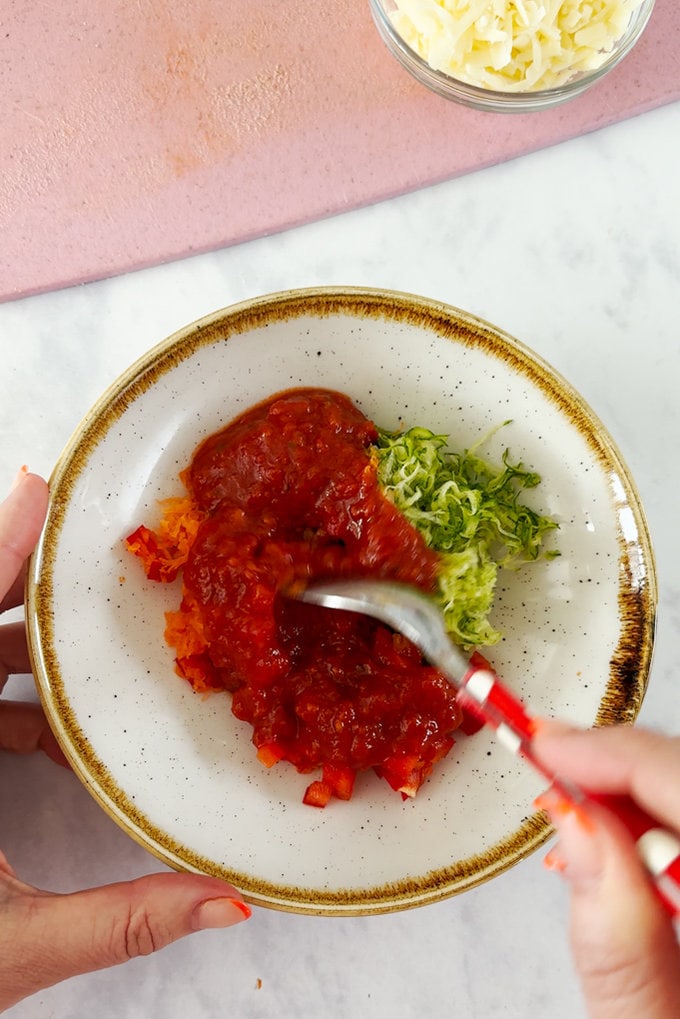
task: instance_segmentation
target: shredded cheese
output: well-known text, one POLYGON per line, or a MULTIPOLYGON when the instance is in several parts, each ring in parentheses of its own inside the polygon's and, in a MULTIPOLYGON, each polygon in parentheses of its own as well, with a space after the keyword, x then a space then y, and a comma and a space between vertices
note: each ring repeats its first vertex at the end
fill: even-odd
POLYGON ((625 32, 633 12, 643 0, 483 0, 395 0, 396 9, 391 16, 395 29, 408 45, 433 68, 465 82, 484 88, 510 92, 544 89, 563 84, 577 74, 600 67, 625 32))

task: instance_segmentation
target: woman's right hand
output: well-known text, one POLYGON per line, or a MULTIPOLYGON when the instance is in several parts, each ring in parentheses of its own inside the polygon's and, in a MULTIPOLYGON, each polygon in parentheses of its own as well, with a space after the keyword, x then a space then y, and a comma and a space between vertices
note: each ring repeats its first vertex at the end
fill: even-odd
MULTIPOLYGON (((547 863, 564 874, 571 887, 571 930, 572 950, 592 1019, 678 1019, 680 1015, 680 952, 674 924, 659 901, 636 850, 632 838, 621 822, 603 807, 593 803, 573 808, 548 793, 538 801, 548 812, 558 834, 559 844, 548 854, 547 863)), ((627 794, 671 832, 680 833, 680 738, 666 737, 649 731, 621 726, 582 731, 544 720, 538 724, 532 747, 548 769, 595 793, 627 794)))

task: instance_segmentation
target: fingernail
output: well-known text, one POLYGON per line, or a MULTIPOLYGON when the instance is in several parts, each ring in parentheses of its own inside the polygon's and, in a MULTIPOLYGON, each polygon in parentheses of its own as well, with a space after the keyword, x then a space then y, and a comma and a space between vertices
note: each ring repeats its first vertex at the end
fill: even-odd
POLYGON ((534 801, 533 805, 535 809, 544 811, 552 817, 554 815, 564 815, 572 809, 573 804, 561 790, 554 783, 543 793, 538 796, 534 801))
POLYGON ((565 722, 550 718, 538 717, 532 717, 531 724, 532 736, 539 734, 547 733, 557 735, 577 731, 577 727, 565 722))
POLYGON ((553 857, 545 862, 546 866, 563 874, 574 886, 583 890, 593 886, 602 876, 604 860, 595 824, 583 807, 566 799, 557 790, 551 789, 535 800, 535 806, 547 812, 559 835, 559 844, 553 857))
POLYGON ((14 479, 11 485, 10 492, 14 491, 21 483, 28 474, 28 469, 27 465, 22 465, 14 479))
POLYGON ((553 821, 565 819, 571 817, 587 832, 592 834, 594 830, 594 825, 580 803, 576 802, 555 783, 550 788, 536 798, 534 802, 534 808, 547 812, 553 821))
POLYGON ((546 870, 553 872, 562 873, 566 870, 567 864, 561 852, 559 845, 555 845, 546 855, 543 860, 543 865, 546 870))
POLYGON ((195 908, 192 917, 192 924, 195 930, 226 928, 248 919, 251 915, 250 907, 243 901, 227 897, 205 900, 195 908))

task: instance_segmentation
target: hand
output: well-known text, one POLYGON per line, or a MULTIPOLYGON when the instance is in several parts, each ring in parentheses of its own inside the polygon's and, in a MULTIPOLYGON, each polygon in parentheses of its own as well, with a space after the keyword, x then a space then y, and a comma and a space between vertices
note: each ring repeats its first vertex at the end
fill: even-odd
MULTIPOLYGON (((247 918, 251 912, 233 886, 214 878, 184 874, 155 874, 140 879, 67 895, 56 895, 22 883, 0 851, 0 1012, 38 990, 78 974, 105 968, 154 951, 196 930, 228 926, 247 918)), ((0 612, 21 602, 26 558, 33 549, 44 522, 48 500, 47 484, 40 478, 22 471, 9 497, 0 506, 0 612)), ((24 753, 40 749, 59 762, 66 762, 39 706, 0 701, 0 750, 24 753)), ((30 671, 24 624, 6 624, 0 628, 0 692, 10 674, 30 671)))
MULTIPOLYGON (((676 1019, 680 1014, 680 952, 673 923, 658 900, 635 849, 633 840, 620 821, 604 808, 594 804, 572 809, 547 793, 538 803, 546 808, 557 831, 559 843, 546 857, 547 865, 562 872, 571 885, 571 933, 573 953, 592 1019, 676 1019)), ((680 829, 680 740, 629 727, 610 727, 583 732, 550 722, 540 722, 534 740, 534 751, 552 771, 596 793, 628 794, 663 826, 677 833, 680 829)))

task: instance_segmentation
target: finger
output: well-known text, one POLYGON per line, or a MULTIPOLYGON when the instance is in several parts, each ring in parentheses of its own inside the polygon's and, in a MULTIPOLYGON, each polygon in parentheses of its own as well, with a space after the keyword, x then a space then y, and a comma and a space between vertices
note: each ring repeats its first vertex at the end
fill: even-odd
POLYGON ((558 852, 561 862, 560 868, 571 885, 571 934, 574 958, 582 983, 591 1019, 641 1019, 669 1019, 680 1014, 680 954, 672 922, 658 901, 639 861, 631 838, 617 819, 596 804, 577 808, 558 800, 545 805, 559 834, 558 852))
POLYGON ((26 574, 26 563, 24 562, 19 574, 7 592, 4 598, 0 599, 0 614, 6 610, 22 604, 24 597, 26 574))
POLYGON ((9 863, 4 853, 0 849, 0 872, 1 872, 10 877, 14 877, 15 873, 13 869, 9 863))
POLYGON ((26 559, 33 549, 39 537, 46 516, 48 501, 48 490, 46 482, 35 474, 24 474, 0 506, 0 598, 4 599, 20 574, 26 559))
POLYGON ((25 627, 24 623, 13 623, 0 626, 0 691, 2 690, 9 675, 27 673, 31 672, 30 656, 28 650, 25 627))
POLYGON ((0 1010, 41 989, 76 975, 116 965, 138 956, 147 955, 197 930, 230 926, 249 917, 251 911, 233 887, 214 878, 191 875, 156 874, 133 881, 63 896, 18 892, 10 878, 6 883, 6 899, 3 906, 3 924, 0 930, 0 1010))
POLYGON ((661 735, 645 729, 626 726, 605 727, 587 731, 575 729, 557 723, 540 720, 533 741, 533 750, 549 769, 593 792, 629 794, 657 818, 676 830, 680 827, 680 738, 661 735))
POLYGON ((68 768, 69 764, 52 731, 39 704, 0 700, 0 750, 23 754, 42 751, 55 762, 68 768))

